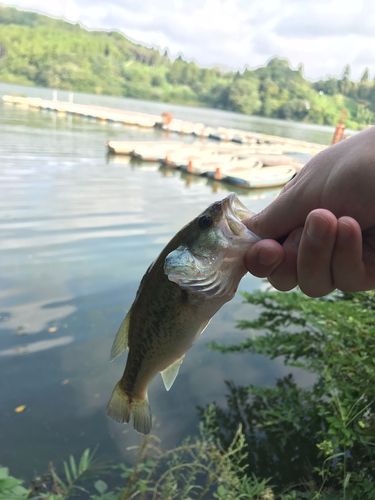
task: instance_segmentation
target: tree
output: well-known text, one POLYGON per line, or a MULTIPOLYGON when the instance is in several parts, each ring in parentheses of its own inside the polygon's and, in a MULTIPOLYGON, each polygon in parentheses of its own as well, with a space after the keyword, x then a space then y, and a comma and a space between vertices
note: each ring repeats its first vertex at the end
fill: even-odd
POLYGON ((256 79, 248 80, 239 79, 234 82, 230 88, 229 95, 229 101, 232 106, 234 111, 238 111, 249 115, 256 114, 260 109, 262 104, 259 97, 258 88, 258 82, 256 79))
POLYGON ((180 57, 175 60, 172 64, 170 69, 168 78, 170 83, 175 85, 183 82, 183 74, 184 64, 180 55, 180 57))
POLYGON ((304 71, 304 66, 302 62, 300 63, 299 64, 297 68, 297 72, 303 79, 304 71))
POLYGON ((350 65, 348 63, 344 68, 342 76, 340 83, 340 88, 341 92, 345 95, 348 95, 350 91, 352 88, 352 83, 350 79, 351 71, 350 65))
POLYGON ((267 77, 261 82, 260 89, 264 98, 272 98, 276 97, 279 93, 279 88, 277 84, 271 78, 267 77))
POLYGON ((345 65, 342 76, 342 80, 346 78, 349 79, 350 79, 351 73, 351 68, 349 64, 345 65))
POLYGON ((300 99, 293 99, 284 104, 280 110, 280 117, 291 120, 296 120, 301 121, 307 116, 310 104, 306 100, 300 99))
POLYGON ((373 112, 372 112, 367 108, 366 108, 359 106, 358 109, 356 118, 359 123, 363 125, 373 125, 375 122, 375 116, 373 112))
POLYGON ((330 95, 334 95, 338 93, 339 93, 339 89, 338 80, 335 78, 329 78, 324 84, 323 89, 324 93, 330 95))
POLYGON ((361 77, 360 81, 363 82, 368 82, 369 80, 369 70, 367 67, 361 77))
POLYGON ((4 43, 0 42, 0 58, 2 58, 6 56, 7 55, 7 51, 5 46, 4 43))

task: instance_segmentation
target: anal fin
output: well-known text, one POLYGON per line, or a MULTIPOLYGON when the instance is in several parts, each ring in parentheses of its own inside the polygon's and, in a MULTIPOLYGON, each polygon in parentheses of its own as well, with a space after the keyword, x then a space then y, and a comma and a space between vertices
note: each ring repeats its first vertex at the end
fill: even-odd
POLYGON ((112 346, 110 360, 112 361, 122 354, 128 347, 128 337, 130 317, 131 310, 129 310, 118 331, 112 346))
POLYGON ((201 326, 201 330, 200 328, 198 335, 201 335, 205 329, 206 329, 212 318, 209 318, 209 319, 203 322, 201 326))
MULTIPOLYGON (((179 372, 180 366, 183 360, 185 355, 183 355, 175 361, 164 370, 160 372, 165 386, 166 390, 169 391, 173 384, 179 372)), ((210 317, 208 320, 203 321, 199 330, 197 331, 196 338, 200 336, 208 325, 211 319, 210 317)))
POLYGON ((178 374, 180 366, 183 360, 184 356, 183 356, 179 358, 164 370, 160 372, 165 386, 166 390, 169 391, 173 384, 178 374))

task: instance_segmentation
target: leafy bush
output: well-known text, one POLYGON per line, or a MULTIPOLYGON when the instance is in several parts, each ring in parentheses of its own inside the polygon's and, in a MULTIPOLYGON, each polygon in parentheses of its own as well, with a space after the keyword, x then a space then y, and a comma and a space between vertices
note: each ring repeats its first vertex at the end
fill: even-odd
POLYGON ((216 424, 220 430, 219 434, 224 444, 232 438, 234 426, 241 422, 246 431, 249 469, 258 474, 262 471, 269 475, 280 491, 298 483, 294 491, 337 494, 352 500, 375 498, 375 319, 375 292, 345 294, 338 292, 320 299, 311 299, 299 292, 286 293, 266 291, 252 294, 243 294, 247 302, 259 308, 259 317, 252 321, 239 321, 238 328, 260 330, 264 335, 249 338, 237 345, 227 346, 212 344, 211 347, 224 353, 249 352, 274 358, 281 357, 286 365, 301 368, 315 375, 311 387, 301 388, 291 374, 277 381, 276 387, 237 387, 229 383, 228 412, 218 409, 216 424))

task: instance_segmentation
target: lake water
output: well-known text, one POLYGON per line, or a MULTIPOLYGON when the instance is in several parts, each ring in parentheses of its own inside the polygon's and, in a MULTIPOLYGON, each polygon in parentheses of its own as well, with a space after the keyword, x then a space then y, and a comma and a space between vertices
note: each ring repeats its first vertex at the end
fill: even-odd
MULTIPOLYGON (((116 332, 134 298, 139 282, 150 263, 174 234, 209 204, 224 197, 233 187, 160 169, 156 164, 132 165, 125 159, 106 158, 107 140, 151 140, 166 138, 163 132, 94 122, 31 109, 5 105, 0 102, 0 463, 10 467, 11 473, 29 480, 46 470, 50 459, 58 467, 71 453, 78 457, 85 448, 100 444, 98 456, 111 461, 131 460, 133 455, 127 448, 141 441, 130 425, 121 426, 106 418, 106 406, 114 386, 122 374, 126 358, 125 354, 110 364, 109 353, 116 332), (15 409, 26 404, 24 411, 17 413, 15 409)), ((279 360, 272 362, 260 356, 219 354, 208 350, 205 344, 213 340, 229 343, 245 338, 247 333, 234 329, 236 320, 254 317, 255 309, 243 303, 238 295, 216 315, 203 335, 187 355, 172 389, 167 393, 159 376, 150 384, 149 397, 155 421, 155 431, 165 449, 177 445, 184 436, 197 433, 198 417, 197 407, 215 401, 225 407, 226 379, 241 384, 274 384, 277 378, 291 372, 279 360)), ((172 112, 175 117, 218 126, 234 127, 329 144, 334 129, 251 117, 221 111, 75 93, 73 101, 152 113, 172 112)), ((255 213, 275 198, 278 190, 245 192, 237 190, 244 204, 255 213)), ((51 98, 51 90, 0 84, 0 96, 11 93, 51 98)), ((241 281, 240 290, 252 291, 263 285, 261 280, 248 275, 241 281)), ((308 377, 300 372, 299 383, 308 384, 308 377)), ((58 99, 67 100, 67 92, 58 92, 58 99)))

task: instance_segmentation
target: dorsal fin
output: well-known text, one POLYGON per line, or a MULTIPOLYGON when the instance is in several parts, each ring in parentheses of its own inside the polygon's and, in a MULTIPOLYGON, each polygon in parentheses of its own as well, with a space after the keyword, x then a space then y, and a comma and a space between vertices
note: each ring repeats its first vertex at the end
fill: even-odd
POLYGON ((166 390, 169 391, 173 384, 178 374, 180 366, 183 360, 184 356, 183 356, 179 358, 169 366, 163 371, 162 370, 161 374, 166 390))
POLYGON ((131 310, 129 310, 118 331, 112 346, 110 360, 112 361, 122 354, 128 347, 128 334, 129 330, 130 314, 131 310))

